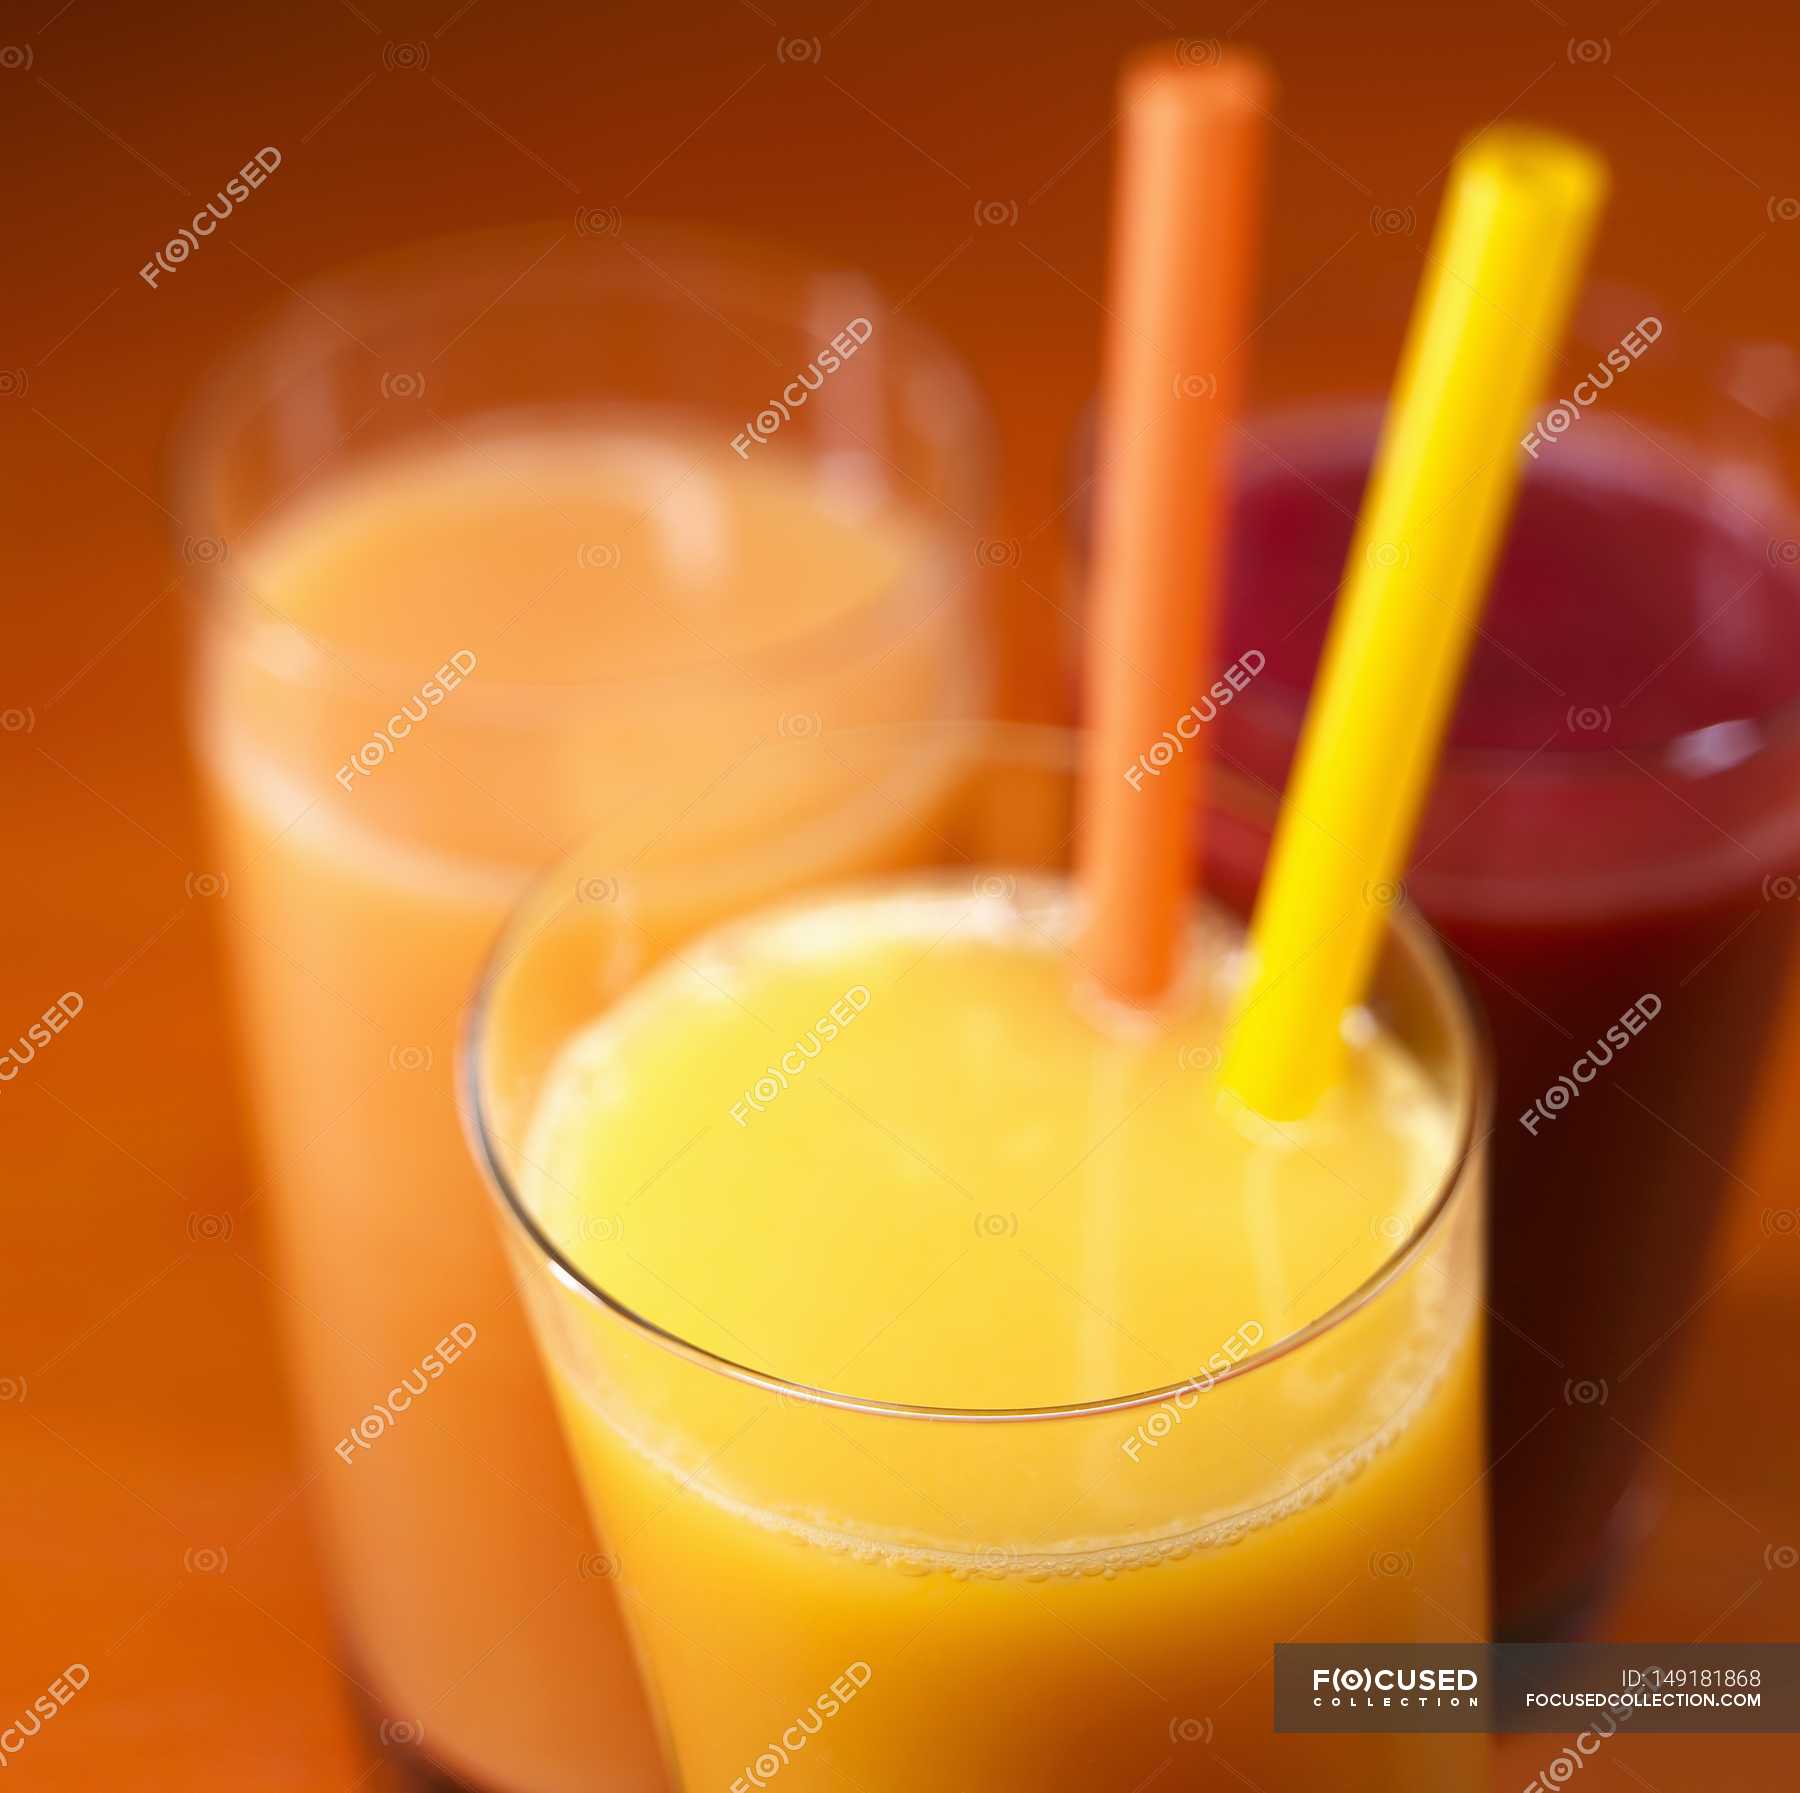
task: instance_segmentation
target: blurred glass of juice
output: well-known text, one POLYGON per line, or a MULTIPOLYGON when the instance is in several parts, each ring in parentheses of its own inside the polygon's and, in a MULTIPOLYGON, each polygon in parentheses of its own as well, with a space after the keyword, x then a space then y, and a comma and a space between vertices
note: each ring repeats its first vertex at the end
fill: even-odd
POLYGON ((452 1044, 480 960, 525 881, 584 831, 634 844, 566 898, 614 921, 615 951, 577 972, 598 1001, 668 920, 638 899, 643 790, 650 782, 700 819, 691 858, 657 900, 685 921, 730 906, 738 865, 780 824, 847 875, 900 855, 939 765, 909 759, 881 791, 816 755, 807 780, 763 787, 761 809, 706 802, 709 789, 764 744, 849 724, 978 713, 986 682, 973 535, 985 478, 986 424, 960 368, 857 278, 795 270, 771 254, 655 230, 586 235, 549 228, 419 247, 319 286, 223 370, 189 428, 177 497, 188 559, 201 563, 194 704, 261 1167, 254 1203, 298 1412, 301 1475, 321 1521, 349 1676, 424 1772, 507 1793, 660 1786, 656 1745, 614 1605, 611 1556, 589 1530, 479 1181, 466 1162, 456 1118, 452 1044))
MULTIPOLYGON (((1719 1212, 1740 1185, 1732 1169, 1800 917, 1791 898, 1800 862, 1800 533, 1781 475, 1775 434, 1742 402, 1694 377, 1695 350, 1676 321, 1631 390, 1607 396, 1531 460, 1446 752, 1403 890, 1448 940, 1485 1010, 1497 1051, 1489 1391, 1498 1622, 1514 1636, 1552 1635, 1589 1621, 1643 1519, 1633 1495, 1691 1318, 1724 1266, 1709 1260, 1719 1212), (1646 404, 1682 385, 1703 387, 1676 433, 1646 404)), ((1278 786, 1285 776, 1377 437, 1377 407, 1329 406, 1252 418, 1241 445, 1224 665, 1257 654, 1254 679, 1217 712, 1215 742, 1231 762, 1278 786)))

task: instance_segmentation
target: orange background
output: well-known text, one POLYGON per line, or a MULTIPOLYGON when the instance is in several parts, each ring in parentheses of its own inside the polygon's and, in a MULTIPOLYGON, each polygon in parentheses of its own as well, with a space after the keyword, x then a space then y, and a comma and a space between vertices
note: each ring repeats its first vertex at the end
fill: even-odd
MULTIPOLYGON (((0 1041, 73 988, 87 1009, 0 1097, 8 1193, 0 1274, 1 1723, 76 1660, 94 1680, 9 1766, 33 1786, 380 1788, 391 1770, 360 1738, 317 1580, 273 1359, 252 1181, 242 1153, 210 931, 214 908, 181 742, 180 518, 169 515, 163 444, 175 409, 221 341, 321 269, 399 239, 500 220, 543 218, 546 244, 586 207, 725 222, 865 267, 966 356, 1000 418, 1005 463, 994 596, 1009 639, 1011 708, 1057 708, 1069 436, 1095 377, 1113 67, 1125 46, 1164 33, 1257 42, 1276 59, 1284 85, 1264 297, 1283 386, 1335 378, 1334 296, 1414 270, 1457 136, 1503 113, 1569 125, 1611 155, 1619 183, 1598 261, 1716 330, 1781 338, 1800 311, 1799 163, 1791 136, 1800 20, 1787 4, 1738 11, 1682 0, 1344 7, 1287 0, 1165 17, 1151 1, 1009 9, 792 0, 606 12, 485 0, 342 0, 275 15, 234 5, 151 10, 46 0, 12 8, 0 60, 11 184, 8 301, 0 338, 0 446, 13 505, 0 653, 0 797, 14 868, 0 948, 0 1041), (137 269, 263 145, 282 166, 156 291, 137 269)), ((1800 1434, 1782 1392, 1800 1383, 1798 1195, 1774 1143, 1750 1160, 1707 1297, 1663 1348, 1690 1353, 1678 1410, 1658 1446, 1658 1529, 1609 1623, 1614 1635, 1660 1641, 1800 1638, 1800 1434)), ((1800 1772, 1800 1741, 1622 1736, 1581 1771, 1584 1788, 1763 1789, 1800 1772)), ((1519 1787, 1555 1754, 1548 1738, 1505 1744, 1495 1786, 1519 1787)))

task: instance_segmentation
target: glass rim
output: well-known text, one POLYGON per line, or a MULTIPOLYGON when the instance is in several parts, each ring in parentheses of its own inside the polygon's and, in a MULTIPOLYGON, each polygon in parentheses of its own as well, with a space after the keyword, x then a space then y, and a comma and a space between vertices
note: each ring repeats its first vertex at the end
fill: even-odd
MULTIPOLYGON (((1446 738, 1435 776, 1436 784, 1462 776, 1486 779, 1502 777, 1528 784, 1577 780, 1604 783, 1642 773, 1644 769, 1591 746, 1518 744, 1513 746, 1461 745, 1446 738)), ((1693 766, 1685 761, 1687 748, 1716 727, 1746 724, 1758 732, 1754 751, 1726 765, 1699 773, 1702 778, 1726 775, 1800 738, 1800 689, 1790 696, 1751 714, 1662 735, 1628 749, 1631 754, 1688 782, 1697 778, 1693 766)), ((1288 401, 1250 410, 1238 428, 1246 436, 1257 423, 1298 431, 1309 422, 1329 418, 1340 422, 1367 419, 1375 425, 1374 448, 1391 395, 1370 391, 1288 401)), ((1265 691, 1260 678, 1237 699, 1244 712, 1292 746, 1297 743, 1308 703, 1305 689, 1277 680, 1265 691)), ((1628 402, 1596 419, 1668 453, 1668 444, 1689 444, 1690 438, 1631 414, 1628 402)), ((1792 516, 1800 522, 1800 497, 1781 486, 1780 493, 1792 516)), ((1678 460, 1682 475, 1706 489, 1707 482, 1678 460)))
MULTIPOLYGON (((542 871, 514 905, 486 956, 460 1032, 454 1087, 465 1140, 500 1211, 501 1227, 521 1233, 544 1270, 586 1305, 599 1308, 648 1342, 703 1369, 786 1400, 878 1417, 944 1423, 1031 1423, 1088 1418, 1132 1411, 1178 1398, 1194 1389, 1194 1376, 1146 1390, 1083 1401, 1010 1408, 965 1408, 903 1402, 853 1395, 798 1382, 709 1350, 642 1314, 588 1276, 540 1225, 506 1166, 483 1091, 487 1021, 499 982, 515 958, 514 938, 543 895, 582 860, 579 846, 542 871)), ((1433 1196, 1416 1222, 1368 1277, 1313 1320, 1208 1377, 1209 1390, 1290 1356, 1354 1318, 1402 1276, 1444 1230, 1489 1132, 1494 1099, 1492 1047, 1483 1018, 1435 931, 1409 907, 1390 911, 1387 933, 1416 964, 1429 987, 1432 1004, 1449 1016, 1450 1031, 1462 1044, 1452 1098, 1459 1123, 1433 1196)), ((922 730, 966 729, 977 739, 1044 755, 1062 746, 1061 765, 1070 767, 1080 732, 1055 725, 990 721, 909 723, 835 731, 824 740, 888 739, 922 730)), ((1214 767, 1206 795, 1210 812, 1221 788, 1253 793, 1256 784, 1227 767, 1214 767)))
MULTIPOLYGON (((253 593, 235 588, 218 489, 236 432, 251 424, 270 389, 267 374, 285 363, 303 376, 360 342, 335 321, 340 310, 369 332, 400 326, 466 287, 476 318, 509 302, 512 290, 492 291, 500 278, 536 273, 571 233, 567 225, 547 219, 450 232, 405 241, 329 266, 260 311, 207 366, 179 410, 164 442, 160 488, 174 496, 170 535, 184 549, 194 539, 224 543, 227 550, 182 581, 207 622, 229 621, 257 603, 253 593), (546 252, 540 239, 554 229, 562 232, 546 252)), ((889 310, 882 334, 898 337, 905 366, 920 369, 931 390, 929 438, 945 449, 945 487, 955 496, 917 506, 926 524, 920 549, 874 601, 781 640, 730 656, 736 665, 755 671, 790 672, 798 657, 847 658, 901 637, 944 598, 972 607, 980 570, 973 553, 978 530, 993 501, 998 436, 993 417, 966 363, 931 326, 892 311, 891 296, 863 270, 818 260, 780 241, 710 226, 647 218, 625 234, 683 270, 729 273, 730 304, 790 331, 806 327, 777 297, 824 277, 850 280, 889 310), (969 559, 957 565, 964 535, 969 559)), ((634 709, 645 707, 710 663, 704 658, 644 671, 568 679, 487 681, 474 701, 474 711, 539 713, 545 705, 578 705, 628 694, 634 709)), ((370 678, 416 680, 417 669, 377 654, 342 651, 292 616, 269 614, 263 620, 279 650, 297 657, 277 675, 299 685, 367 684, 370 678)), ((598 301, 634 292, 656 294, 656 263, 632 254, 628 259, 554 270, 560 299, 590 290, 598 301)), ((576 418, 582 405, 558 401, 549 406, 517 407, 524 418, 576 418)), ((900 499, 913 503, 918 482, 877 453, 900 499)), ((283 512, 295 499, 291 489, 263 508, 252 528, 283 512)))

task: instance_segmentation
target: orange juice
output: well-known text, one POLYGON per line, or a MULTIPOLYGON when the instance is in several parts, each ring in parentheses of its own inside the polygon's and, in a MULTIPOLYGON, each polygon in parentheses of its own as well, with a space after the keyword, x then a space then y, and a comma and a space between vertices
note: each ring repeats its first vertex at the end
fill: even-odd
POLYGON ((1240 936, 1219 914, 1197 918, 1185 986, 1155 1021, 1111 1012, 1090 995, 1069 943, 1079 934, 1059 880, 962 872, 868 886, 756 914, 681 949, 564 1047, 545 1083, 518 1165, 520 1207, 612 1310, 538 1296, 563 1419, 617 1557, 622 1589, 686 1786, 728 1788, 1088 1790, 1226 1785, 1447 1790, 1484 1786, 1484 1738, 1274 1736, 1267 1711, 1276 1641, 1479 1638, 1486 1620, 1473 1203, 1442 1220, 1459 1148, 1456 1105, 1396 1036, 1362 1016, 1346 1078, 1304 1126, 1272 1130, 1234 1113, 1212 1084, 1240 936))
MULTIPOLYGON (((937 526, 844 468, 795 453, 742 462, 727 445, 615 416, 559 423, 524 415, 444 428, 424 445, 381 448, 233 541, 201 666, 199 713, 264 1172, 257 1215, 272 1237, 272 1301, 286 1334, 310 1495, 319 1501, 344 1624, 344 1666, 395 1737, 459 1780, 516 1793, 658 1787, 662 1772, 612 1595, 609 1559, 589 1529, 482 1191, 459 1141, 452 1081, 453 1038, 480 959, 525 880, 581 827, 615 827, 632 842, 643 781, 695 802, 762 738, 805 736, 850 718, 955 714, 973 702, 979 668, 969 609, 944 590, 937 526)), ((768 793, 765 807, 718 815, 678 900, 692 914, 729 901, 735 854, 777 820, 811 826, 824 862, 863 867, 908 826, 905 797, 879 813, 821 757, 815 778, 768 793)), ((633 940, 662 924, 625 901, 637 857, 569 900, 616 907, 633 940)))

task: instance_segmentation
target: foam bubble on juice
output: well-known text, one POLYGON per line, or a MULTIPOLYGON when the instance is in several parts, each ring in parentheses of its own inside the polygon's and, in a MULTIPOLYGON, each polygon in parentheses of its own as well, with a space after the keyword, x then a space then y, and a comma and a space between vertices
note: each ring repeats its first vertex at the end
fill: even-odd
POLYGON ((763 1499, 746 1499, 703 1465, 696 1469, 679 1451, 663 1452, 639 1430, 618 1424, 589 1391, 574 1395, 586 1407, 586 1428, 603 1428, 613 1447, 629 1451, 660 1481, 671 1482, 729 1516, 797 1545, 912 1578, 944 1574, 956 1579, 1048 1581, 1117 1576, 1182 1562, 1199 1553, 1229 1549, 1322 1503, 1355 1480, 1411 1431, 1458 1368, 1468 1369, 1472 1313, 1465 1311, 1458 1326, 1423 1334, 1419 1358, 1394 1367, 1406 1377, 1405 1393, 1388 1417, 1349 1448, 1321 1460, 1277 1496, 1195 1525, 1180 1521, 1149 1536, 1067 1536, 1026 1548, 935 1544, 882 1527, 850 1529, 835 1516, 802 1518, 763 1499))

